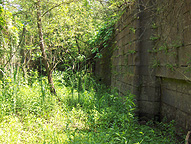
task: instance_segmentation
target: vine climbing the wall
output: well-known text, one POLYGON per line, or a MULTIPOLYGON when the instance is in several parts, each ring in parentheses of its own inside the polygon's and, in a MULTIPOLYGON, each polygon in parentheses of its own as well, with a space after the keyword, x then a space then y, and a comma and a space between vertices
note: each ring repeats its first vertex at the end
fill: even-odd
POLYGON ((109 23, 104 23, 98 31, 97 29, 97 32, 95 36, 89 40, 89 42, 90 46, 91 44, 92 50, 91 49, 92 53, 95 53, 96 54, 95 58, 96 57, 100 58, 102 56, 100 52, 101 49, 108 47, 108 43, 112 36, 113 36, 114 28, 115 21, 113 21, 109 23))

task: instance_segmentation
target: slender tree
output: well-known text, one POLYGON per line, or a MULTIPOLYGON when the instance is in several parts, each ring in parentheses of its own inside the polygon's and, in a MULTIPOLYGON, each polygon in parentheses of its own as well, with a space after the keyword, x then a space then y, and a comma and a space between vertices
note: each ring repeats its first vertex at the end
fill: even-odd
POLYGON ((52 70, 48 62, 47 57, 45 50, 45 48, 43 36, 42 26, 41 11, 41 4, 40 2, 42 1, 38 0, 37 3, 37 21, 38 29, 39 37, 40 43, 39 41, 40 48, 42 55, 43 63, 45 67, 48 78, 48 80, 50 88, 50 92, 55 95, 56 95, 56 91, 54 85, 52 75, 52 70))

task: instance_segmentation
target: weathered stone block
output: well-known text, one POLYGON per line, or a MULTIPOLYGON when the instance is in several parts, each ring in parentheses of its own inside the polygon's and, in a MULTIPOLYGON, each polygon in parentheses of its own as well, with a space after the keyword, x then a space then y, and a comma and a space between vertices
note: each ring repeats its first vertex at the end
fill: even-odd
POLYGON ((183 9, 184 10, 184 14, 185 13, 191 10, 191 1, 189 0, 185 0, 184 3, 185 1, 183 9))
POLYGON ((177 108, 176 110, 176 108, 169 105, 165 103, 161 103, 161 119, 166 119, 164 120, 170 121, 174 119, 175 119, 176 115, 177 108))
POLYGON ((172 48, 169 48, 167 53, 166 56, 167 60, 166 58, 166 64, 171 64, 169 65, 176 66, 178 63, 178 48, 170 47, 172 48))
POLYGON ((117 41, 117 45, 120 49, 123 45, 122 44, 122 39, 121 35, 123 34, 119 33, 119 37, 121 38, 117 41))
POLYGON ((118 58, 114 57, 113 57, 111 61, 113 66, 117 66, 118 64, 118 58))
POLYGON ((117 58, 117 65, 120 66, 122 65, 121 55, 120 54, 117 58))
POLYGON ((191 115, 189 114, 188 114, 185 116, 186 120, 186 124, 185 128, 188 130, 190 130, 191 128, 191 115))
POLYGON ((188 81, 182 80, 177 80, 176 83, 176 88, 177 92, 183 93, 186 94, 191 95, 191 85, 188 81))
POLYGON ((166 78, 162 78, 162 82, 161 80, 162 84, 162 90, 164 88, 169 90, 176 91, 177 89, 177 80, 173 79, 166 78))
POLYGON ((118 50, 119 54, 118 52, 119 56, 123 56, 124 54, 123 55, 124 49, 124 47, 119 47, 119 52, 118 50))
POLYGON ((126 67, 129 66, 129 58, 128 60, 129 55, 125 54, 127 55, 123 55, 122 60, 122 65, 126 67))
POLYGON ((183 111, 187 113, 190 113, 191 115, 191 107, 190 103, 191 99, 190 95, 185 94, 177 92, 177 91, 168 90, 164 88, 162 90, 162 102, 163 102, 171 106, 183 111))
POLYGON ((186 113, 182 112, 184 111, 177 110, 176 113, 176 115, 175 120, 178 125, 182 127, 185 127, 186 125, 186 115, 187 117, 186 113))
POLYGON ((121 86, 121 82, 117 80, 116 79, 115 87, 119 90, 121 86))
POLYGON ((123 29, 120 34, 121 34, 121 39, 122 39, 127 36, 127 28, 123 28, 123 29))
POLYGON ((169 90, 165 88, 162 88, 162 92, 161 101, 163 103, 165 103, 171 106, 177 107, 177 103, 178 105, 177 101, 178 102, 177 96, 178 98, 177 93, 178 92, 171 90, 169 90))
POLYGON ((128 65, 130 66, 135 65, 134 62, 133 57, 135 56, 132 54, 128 54, 128 65))
POLYGON ((123 66, 122 70, 123 68, 123 73, 131 75, 134 75, 136 71, 136 67, 134 66, 123 66))
MULTIPOLYGON (((182 46, 179 50, 179 65, 182 67, 188 67, 186 66, 191 65, 191 45, 183 47, 182 46)), ((191 38, 190 41, 191 43, 191 38)))
POLYGON ((185 94, 179 93, 178 96, 180 96, 176 99, 178 100, 177 105, 179 109, 187 113, 191 114, 191 104, 190 106, 191 96, 187 94, 185 94))
POLYGON ((184 28, 183 33, 183 37, 184 45, 186 46, 191 44, 190 34, 191 32, 191 25, 188 25, 188 26, 184 28))
POLYGON ((158 102, 142 101, 139 101, 139 105, 140 113, 145 113, 153 115, 157 115, 159 113, 160 109, 160 103, 158 102))
POLYGON ((124 73, 123 76, 122 82, 130 84, 130 83, 133 84, 134 79, 134 75, 132 74, 124 73))
POLYGON ((122 45, 124 49, 124 46, 128 44, 129 43, 129 39, 128 35, 125 35, 122 39, 122 45))
POLYGON ((155 76, 150 74, 148 75, 142 75, 142 81, 141 79, 142 87, 156 87, 157 83, 157 80, 155 76))
POLYGON ((152 71, 150 71, 150 69, 148 65, 141 65, 140 68, 140 74, 146 76, 152 76, 152 71))
POLYGON ((118 55, 118 51, 119 47, 118 49, 117 45, 113 51, 113 53, 112 58, 116 57, 118 55))
POLYGON ((191 25, 191 19, 190 14, 191 16, 191 11, 190 10, 186 12, 183 14, 183 24, 184 28, 185 28, 191 25))
POLYGON ((120 74, 121 74, 121 69, 122 69, 121 65, 117 65, 116 68, 115 73, 120 74))
POLYGON ((123 93, 125 95, 129 94, 127 93, 130 92, 132 93, 133 91, 133 86, 129 84, 125 83, 121 83, 121 85, 120 89, 121 93, 123 93))
MULTIPOLYGON (((160 66, 163 66, 167 64, 167 53, 166 55, 165 51, 159 51, 158 53, 157 51, 157 55, 156 59, 153 60, 153 64, 154 66, 155 62, 159 62, 160 66)), ((161 48, 156 48, 159 49, 161 48)), ((163 47, 163 46, 162 45, 162 47, 163 47)))
POLYGON ((148 53, 146 50, 145 52, 141 52, 140 55, 141 55, 140 58, 140 62, 142 63, 139 63, 143 66, 144 65, 148 65, 149 64, 148 53))
POLYGON ((143 87, 141 88, 140 97, 140 101, 146 101, 155 102, 159 102, 160 100, 160 88, 152 87, 143 87))

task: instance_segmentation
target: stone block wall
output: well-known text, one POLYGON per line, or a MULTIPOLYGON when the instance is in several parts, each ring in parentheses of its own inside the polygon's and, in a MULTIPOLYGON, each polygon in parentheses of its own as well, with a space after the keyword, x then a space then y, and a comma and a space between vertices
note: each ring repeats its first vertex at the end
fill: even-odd
POLYGON ((191 0, 167 0, 163 1, 157 0, 139 0, 132 5, 128 6, 118 22, 115 26, 115 43, 110 47, 103 50, 102 53, 103 57, 96 62, 96 74, 100 76, 107 84, 117 88, 119 91, 120 95, 126 95, 129 91, 134 94, 135 94, 138 112, 140 117, 144 116, 158 120, 159 120, 165 117, 168 120, 176 120, 177 125, 189 130, 191 130, 191 0))

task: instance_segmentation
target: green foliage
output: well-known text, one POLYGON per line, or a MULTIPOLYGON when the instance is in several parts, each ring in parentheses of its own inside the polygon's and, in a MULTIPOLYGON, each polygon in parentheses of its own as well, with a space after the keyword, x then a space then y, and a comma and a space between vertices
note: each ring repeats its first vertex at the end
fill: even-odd
POLYGON ((155 41, 161 38, 159 37, 161 36, 152 36, 151 35, 150 40, 155 41))
POLYGON ((160 65, 160 61, 156 59, 155 60, 154 58, 152 67, 155 68, 159 67, 160 65))
MULTIPOLYGON (((74 1, 63 2, 62 0, 57 0, 49 1, 41 0, 42 12, 42 25, 44 37, 44 42, 47 56, 49 57, 49 61, 50 67, 58 67, 63 70, 67 69, 67 67, 78 67, 79 59, 83 55, 83 61, 92 53, 91 51, 94 47, 90 47, 89 40, 95 36, 96 31, 103 31, 99 29, 103 23, 107 23, 107 21, 111 21, 114 19, 111 15, 118 13, 116 12, 111 12, 112 8, 108 9, 108 5, 102 4, 98 1, 89 1, 85 0, 72 2, 74 1)), ((4 59, 5 63, 10 63, 14 65, 15 61, 11 61, 12 58, 9 57, 9 48, 13 48, 11 50, 17 63, 20 62, 24 70, 25 68, 32 65, 34 69, 40 68, 39 61, 39 56, 40 58, 38 44, 39 44, 37 27, 36 20, 36 4, 34 1, 26 0, 14 0, 7 3, 5 3, 6 11, 5 18, 4 18, 8 25, 7 28, 10 28, 10 33, 2 33, 2 37, 1 41, 6 43, 0 45, 4 46, 1 49, 6 52, 4 59)), ((106 48, 106 44, 107 45, 106 41, 111 34, 112 33, 103 34, 103 33, 99 35, 104 35, 104 44, 106 48)), ((101 57, 101 53, 97 53, 95 57, 101 57)))
MULTIPOLYGON (((93 37, 89 39, 89 43, 90 45, 93 49, 92 48, 92 53, 99 53, 100 46, 101 47, 105 48, 108 47, 109 41, 109 39, 110 41, 113 35, 114 29, 114 27, 115 21, 112 21, 108 23, 105 23, 101 26, 102 27, 98 29, 97 34, 93 37)), ((98 57, 97 54, 96 57, 98 57)))
POLYGON ((164 65, 172 71, 174 71, 174 66, 172 64, 166 63, 168 64, 164 65))
MULTIPOLYGON (((5 21, 5 20, 2 15, 2 14, 4 10, 2 6, 0 6, 0 30, 2 30, 4 25, 6 24, 5 21)), ((1 1, 0 3, 1 5, 1 1)))
POLYGON ((154 24, 153 22, 152 27, 153 29, 157 29, 158 27, 155 22, 154 24))
POLYGON ((173 125, 171 123, 170 125, 159 123, 159 128, 152 128, 146 125, 139 125, 135 116, 134 115, 135 105, 133 101, 134 96, 129 93, 125 96, 121 97, 118 95, 117 91, 108 89, 104 86, 96 83, 88 74, 83 72, 71 75, 66 73, 58 72, 54 73, 55 86, 57 90, 57 93, 61 101, 56 101, 57 97, 51 95, 48 89, 48 85, 47 80, 42 77, 38 77, 35 71, 29 79, 33 78, 33 82, 29 85, 26 79, 19 75, 19 70, 15 70, 13 77, 5 77, 1 80, 0 91, 1 98, 0 101, 0 124, 1 128, 0 137, 0 143, 82 143, 80 144, 89 143, 127 143, 131 144, 138 143, 154 143, 177 143, 174 139, 173 125), (81 86, 81 90, 79 90, 79 75, 81 78, 80 84, 81 86), (81 97, 79 101, 78 97, 80 92, 81 97), (160 130, 162 126, 162 131, 160 130))
POLYGON ((166 55, 168 52, 168 46, 164 44, 165 45, 163 45, 159 47, 159 51, 164 51, 166 55))
POLYGON ((136 50, 128 50, 128 54, 135 54, 136 52, 136 50))
POLYGON ((130 27, 129 29, 135 34, 136 30, 134 27, 130 27))
MULTIPOLYGON (((117 1, 97 1, 93 0, 71 1, 54 0, 50 1, 42 0, 40 1, 42 16, 42 27, 44 38, 45 51, 48 58, 48 62, 51 68, 57 68, 60 70, 67 70, 69 67, 79 71, 79 63, 86 63, 86 60, 94 54, 97 59, 102 57, 100 50, 110 46, 108 41, 112 41, 113 32, 115 23, 120 17, 124 11, 124 8, 132 2, 132 0, 124 1, 123 0, 117 1)), ((6 10, 4 13, 7 29, 2 34, 1 42, 2 48, 1 48, 3 59, 2 61, 4 66, 9 66, 11 67, 6 69, 14 69, 15 63, 19 64, 25 72, 31 69, 40 71, 39 70, 41 66, 39 60, 41 56, 39 46, 39 40, 36 16, 37 15, 36 2, 29 0, 13 0, 3 4, 6 10)))

